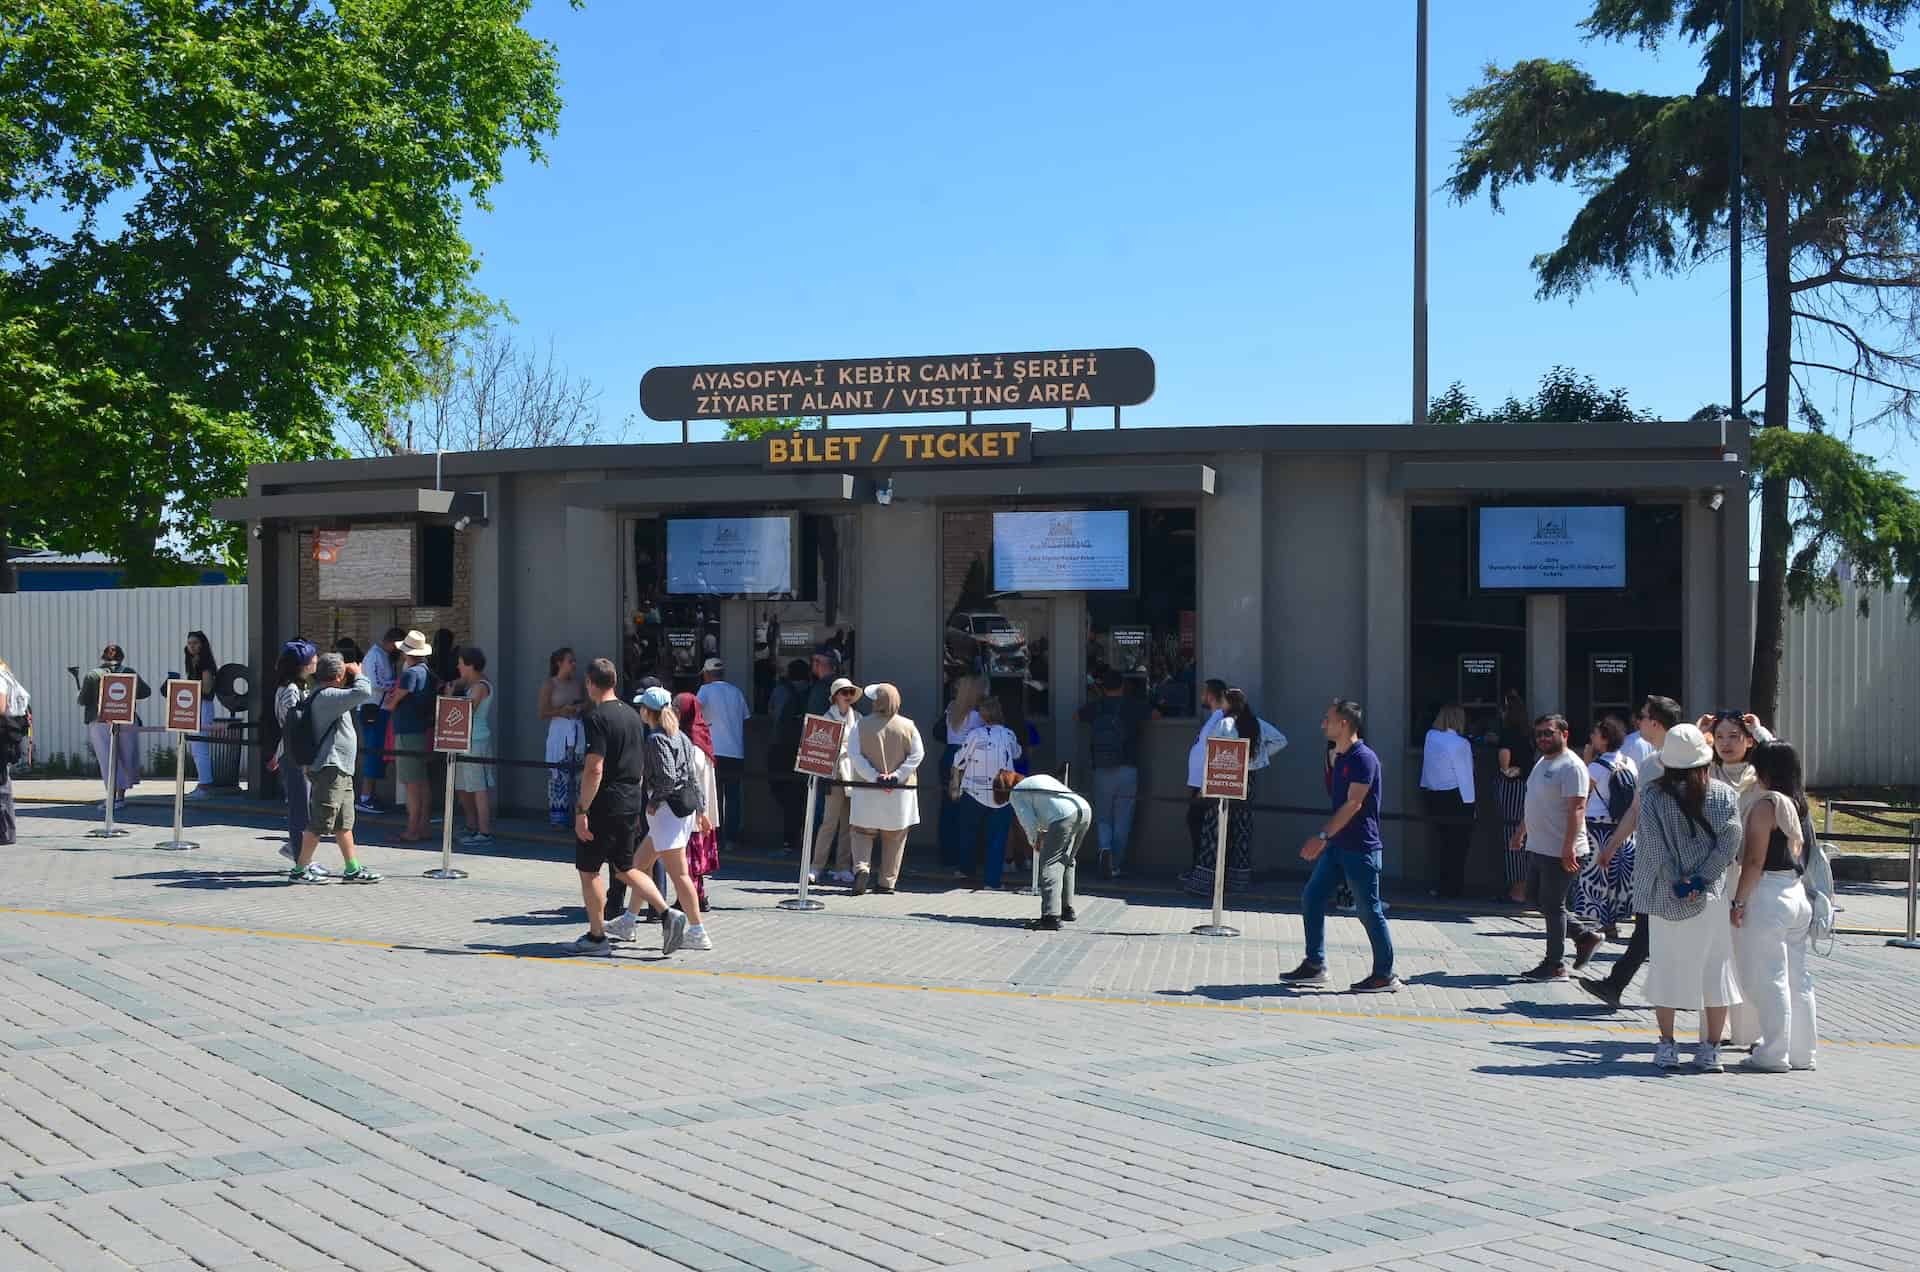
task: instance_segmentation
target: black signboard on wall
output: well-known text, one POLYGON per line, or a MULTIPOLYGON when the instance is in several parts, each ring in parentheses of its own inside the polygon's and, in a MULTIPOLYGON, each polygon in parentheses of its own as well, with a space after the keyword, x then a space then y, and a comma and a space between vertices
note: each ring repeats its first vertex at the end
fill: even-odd
POLYGON ((1036 352, 946 355, 795 362, 655 367, 641 381, 641 405, 646 416, 659 421, 776 417, 1132 406, 1150 399, 1156 382, 1153 358, 1137 347, 1036 352))
POLYGON ((1589 657, 1589 703, 1594 708, 1630 708, 1634 705, 1633 688, 1633 657, 1629 654, 1594 654, 1589 657))
POLYGON ((1502 657, 1499 653, 1462 653, 1457 658, 1459 697, 1460 705, 1467 708, 1497 707, 1500 703, 1501 687, 1502 657))

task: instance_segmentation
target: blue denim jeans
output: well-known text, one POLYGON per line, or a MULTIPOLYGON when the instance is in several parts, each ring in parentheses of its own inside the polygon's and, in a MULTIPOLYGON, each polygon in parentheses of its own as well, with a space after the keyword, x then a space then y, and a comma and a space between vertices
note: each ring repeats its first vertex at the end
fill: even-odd
POLYGON ((1328 847, 1318 858, 1302 896, 1307 961, 1324 966, 1326 962, 1325 917, 1339 878, 1343 875, 1355 899, 1358 915, 1367 933, 1373 956, 1372 975, 1385 977, 1393 973, 1394 954, 1380 889, 1382 854, 1378 851, 1364 852, 1328 847))
POLYGON ((1110 853, 1115 870, 1123 868, 1137 804, 1138 768, 1132 765, 1093 768, 1093 807, 1100 851, 1110 853))
POLYGON ((987 888, 999 888, 1003 879, 1006 848, 1013 819, 1011 804, 990 810, 971 795, 963 792, 959 800, 955 801, 956 868, 971 869, 973 847, 979 838, 979 830, 982 825, 986 827, 983 881, 987 888))

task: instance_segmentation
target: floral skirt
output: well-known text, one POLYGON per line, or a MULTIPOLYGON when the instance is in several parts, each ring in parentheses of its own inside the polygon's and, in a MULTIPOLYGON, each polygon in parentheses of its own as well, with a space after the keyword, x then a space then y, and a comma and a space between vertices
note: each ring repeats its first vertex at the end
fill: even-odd
MULTIPOLYGON (((1249 773, 1248 800, 1228 801, 1225 892, 1244 891, 1253 884, 1252 849, 1254 818, 1250 804, 1255 795, 1253 788, 1253 774, 1249 773)), ((1200 842, 1190 870, 1180 878, 1185 891, 1210 898, 1214 888, 1215 859, 1219 837, 1220 800, 1208 800, 1206 804, 1200 842)))
POLYGON ((1612 825, 1589 821, 1588 833, 1595 850, 1585 861, 1569 898, 1569 908, 1575 914, 1602 925, 1614 924, 1632 916, 1633 911, 1632 886, 1634 847, 1631 838, 1624 843, 1604 869, 1598 865, 1600 850, 1613 830, 1612 825))

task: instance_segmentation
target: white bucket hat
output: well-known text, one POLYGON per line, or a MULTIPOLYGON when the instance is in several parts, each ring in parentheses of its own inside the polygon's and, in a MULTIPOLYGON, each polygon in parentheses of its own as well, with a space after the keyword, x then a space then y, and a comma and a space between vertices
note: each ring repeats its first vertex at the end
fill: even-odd
POLYGON ((1668 730, 1659 754, 1662 766, 1669 771, 1694 769, 1708 766, 1714 760, 1712 747, 1695 725, 1682 723, 1668 730))

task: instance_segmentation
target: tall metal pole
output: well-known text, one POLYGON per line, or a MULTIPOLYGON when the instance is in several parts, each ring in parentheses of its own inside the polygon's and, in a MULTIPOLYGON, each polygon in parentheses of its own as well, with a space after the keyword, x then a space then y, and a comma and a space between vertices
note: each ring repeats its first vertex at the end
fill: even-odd
POLYGON ((1427 423, 1428 399, 1427 205, 1428 201, 1427 153, 1428 119, 1428 48, 1429 0, 1417 0, 1414 186, 1413 389, 1413 423, 1427 423))
POLYGON ((1729 44, 1730 150, 1729 198, 1730 266, 1730 416, 1735 419, 1743 417, 1742 316, 1742 249, 1743 231, 1741 114, 1744 94, 1744 45, 1743 20, 1744 0, 1729 0, 1728 40, 1729 44))

